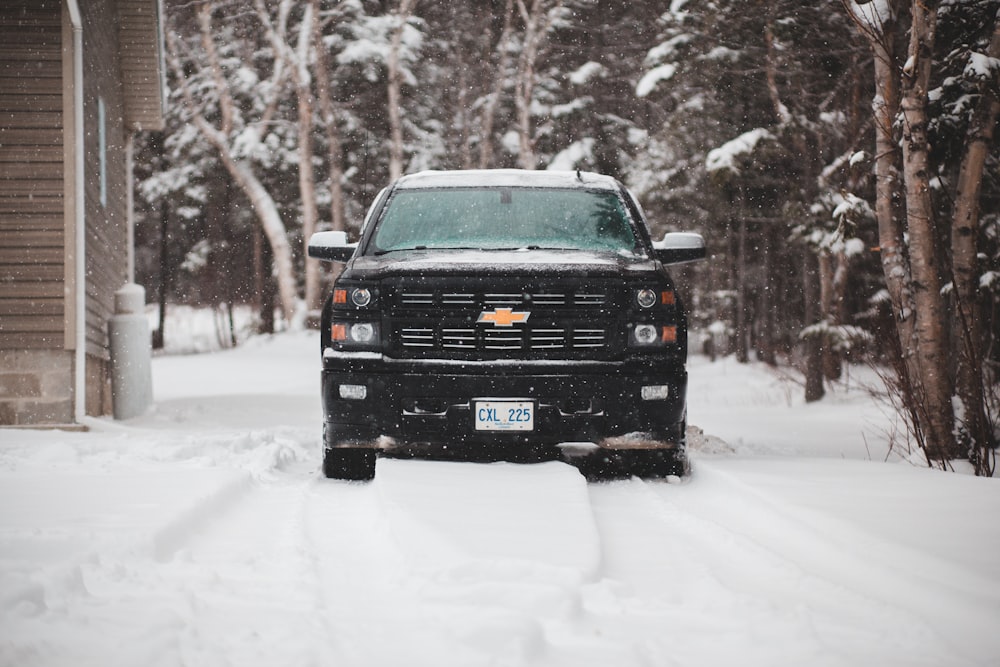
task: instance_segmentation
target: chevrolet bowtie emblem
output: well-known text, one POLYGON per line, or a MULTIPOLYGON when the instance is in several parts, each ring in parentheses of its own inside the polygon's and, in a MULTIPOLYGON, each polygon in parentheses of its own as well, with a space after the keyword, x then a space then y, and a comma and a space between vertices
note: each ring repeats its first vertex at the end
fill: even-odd
POLYGON ((530 314, 529 312, 516 312, 509 308, 497 308, 492 311, 483 311, 478 318, 477 323, 490 323, 500 327, 511 327, 513 324, 526 322, 530 314))

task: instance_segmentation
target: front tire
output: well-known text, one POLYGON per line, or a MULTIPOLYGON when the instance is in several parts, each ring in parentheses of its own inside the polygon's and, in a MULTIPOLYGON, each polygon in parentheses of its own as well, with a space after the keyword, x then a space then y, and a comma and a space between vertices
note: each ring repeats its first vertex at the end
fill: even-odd
POLYGON ((686 448, 686 425, 683 421, 663 431, 631 434, 623 442, 615 438, 610 438, 598 444, 603 447, 578 462, 577 466, 589 481, 602 481, 626 478, 634 476, 645 479, 660 479, 670 477, 687 477, 690 473, 690 465, 686 448))
POLYGON ((376 457, 376 450, 371 448, 335 448, 324 450, 323 470, 325 477, 332 479, 359 481, 366 481, 371 480, 375 477, 376 457))
POLYGON ((632 475, 645 479, 660 479, 673 476, 684 477, 690 473, 690 465, 685 449, 678 448, 676 449, 656 449, 634 450, 620 452, 626 469, 632 475))

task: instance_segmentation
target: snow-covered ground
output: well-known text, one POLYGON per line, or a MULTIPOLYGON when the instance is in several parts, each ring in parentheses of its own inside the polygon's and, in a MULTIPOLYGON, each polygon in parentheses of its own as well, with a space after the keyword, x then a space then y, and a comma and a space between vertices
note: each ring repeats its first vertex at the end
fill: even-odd
POLYGON ((572 466, 556 462, 527 465, 380 459, 374 483, 331 482, 319 476, 318 344, 314 334, 295 333, 252 339, 236 350, 154 359, 155 409, 125 424, 95 419, 88 433, 0 430, 0 665, 145 666, 446 666, 870 665, 1000 665, 1000 481, 925 470, 886 450, 895 426, 862 386, 871 379, 859 369, 820 404, 803 405, 797 384, 759 366, 692 359, 689 421, 705 433, 692 438, 693 475, 680 483, 628 480, 588 484, 572 466))

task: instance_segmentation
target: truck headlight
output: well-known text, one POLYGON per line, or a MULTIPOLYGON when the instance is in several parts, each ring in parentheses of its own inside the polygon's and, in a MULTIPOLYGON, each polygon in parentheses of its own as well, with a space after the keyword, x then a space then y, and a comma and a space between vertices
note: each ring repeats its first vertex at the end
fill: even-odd
POLYGON ((353 323, 349 329, 349 339, 353 342, 361 344, 370 344, 375 338, 375 325, 369 322, 353 323))
POLYGON ((377 303, 378 299, 378 289, 374 286, 349 286, 343 286, 335 287, 332 294, 332 304, 335 309, 346 310, 360 309, 367 308, 377 303))
POLYGON ((643 309, 650 309, 657 305, 664 306, 674 306, 676 303, 676 297, 674 291, 665 289, 659 291, 648 288, 643 288, 635 292, 635 301, 638 306, 643 309))
POLYGON ((372 349, 377 347, 379 343, 379 331, 377 323, 365 321, 355 322, 334 321, 331 325, 331 341, 341 349, 372 349))
POLYGON ((669 344, 675 344, 678 340, 678 328, 674 325, 670 325, 648 324, 644 323, 634 325, 629 336, 629 344, 633 347, 660 347, 669 344))
POLYGON ((656 344, 659 340, 658 329, 655 325, 649 324, 639 324, 634 327, 633 332, 633 341, 640 346, 647 346, 656 344))
POLYGON ((351 300, 353 304, 359 307, 367 307, 372 301, 372 292, 366 288, 356 288, 351 291, 351 300))
POLYGON ((636 295, 636 300, 639 306, 646 309, 650 308, 657 303, 657 293, 650 289, 640 289, 636 295))

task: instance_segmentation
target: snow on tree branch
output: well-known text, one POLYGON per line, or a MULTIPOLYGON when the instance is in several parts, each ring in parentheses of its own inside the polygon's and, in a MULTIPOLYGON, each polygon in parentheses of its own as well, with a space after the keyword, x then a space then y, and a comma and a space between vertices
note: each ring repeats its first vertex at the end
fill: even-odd
POLYGON ((884 30, 884 26, 894 18, 893 10, 890 0, 865 0, 860 2, 856 0, 844 0, 845 5, 862 28, 874 36, 881 36, 884 30))
POLYGON ((757 128, 743 134, 736 138, 709 152, 705 163, 706 169, 710 174, 725 171, 735 174, 739 173, 740 169, 737 165, 737 158, 752 154, 760 142, 774 140, 774 134, 763 128, 757 128))
POLYGON ((676 73, 677 67, 674 63, 670 63, 661 65, 646 73, 640 80, 636 87, 636 94, 638 98, 643 98, 650 94, 660 82, 669 80, 676 73))

